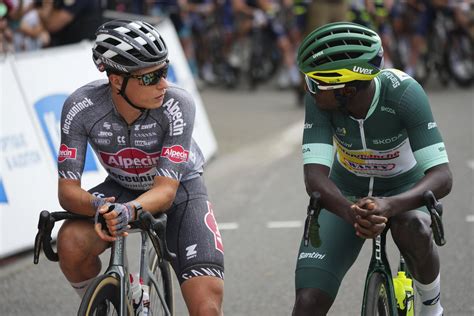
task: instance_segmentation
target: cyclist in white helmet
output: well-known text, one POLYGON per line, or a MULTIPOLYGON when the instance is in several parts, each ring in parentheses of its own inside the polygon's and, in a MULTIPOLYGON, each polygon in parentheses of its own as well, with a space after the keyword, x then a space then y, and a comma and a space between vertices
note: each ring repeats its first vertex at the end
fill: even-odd
POLYGON ((139 21, 113 20, 104 24, 97 30, 95 44, 92 50, 94 63, 101 72, 106 72, 108 80, 98 80, 79 88, 66 100, 62 111, 61 126, 61 141, 58 160, 59 184, 59 200, 62 207, 70 212, 89 215, 104 216, 106 227, 97 222, 78 220, 65 222, 58 233, 58 250, 60 267, 68 280, 81 296, 93 278, 102 270, 99 256, 117 236, 127 235, 128 222, 136 219, 142 210, 153 213, 166 212, 168 216, 167 242, 171 251, 178 255, 171 263, 180 283, 183 296, 191 315, 221 315, 224 284, 224 253, 222 241, 202 177, 204 158, 198 146, 192 138, 195 114, 195 107, 191 94, 166 80, 169 64, 167 46, 156 28, 147 23, 139 21), (84 169, 87 143, 89 143, 108 174, 104 182, 87 191, 81 188, 81 176, 84 169), (111 204, 115 205, 113 211, 106 212, 111 204))

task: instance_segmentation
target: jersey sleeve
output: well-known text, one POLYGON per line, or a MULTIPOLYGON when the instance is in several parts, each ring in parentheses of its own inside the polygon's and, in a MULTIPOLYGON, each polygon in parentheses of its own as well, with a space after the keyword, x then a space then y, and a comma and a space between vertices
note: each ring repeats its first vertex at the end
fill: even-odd
POLYGON ((75 98, 71 95, 65 102, 62 109, 61 120, 61 138, 58 156, 58 173, 60 178, 80 180, 83 172, 87 148, 87 136, 85 128, 80 122, 81 102, 74 102, 75 98))
POLYGON ((186 169, 186 165, 191 157, 191 150, 192 136, 195 118, 195 104, 190 94, 181 90, 180 94, 167 100, 162 106, 164 110, 164 116, 166 117, 169 128, 164 139, 157 168, 157 175, 172 178, 180 181, 186 169))
POLYGON ((333 142, 333 131, 330 119, 330 113, 319 109, 312 98, 306 95, 305 100, 305 118, 302 149, 303 161, 304 164, 319 164, 331 167, 334 159, 333 142))
POLYGON ((421 86, 417 82, 413 81, 409 85, 401 98, 400 102, 399 111, 401 118, 404 123, 417 164, 425 171, 434 166, 448 162, 448 155, 442 137, 432 113, 428 97, 421 86))

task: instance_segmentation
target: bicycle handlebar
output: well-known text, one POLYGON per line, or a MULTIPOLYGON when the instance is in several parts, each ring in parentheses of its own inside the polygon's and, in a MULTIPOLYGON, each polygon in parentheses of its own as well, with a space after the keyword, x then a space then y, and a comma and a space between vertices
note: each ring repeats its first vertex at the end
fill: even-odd
POLYGON ((166 238, 167 215, 165 213, 161 213, 155 218, 151 213, 147 212, 143 212, 139 217, 139 222, 143 225, 149 236, 155 248, 160 250, 163 258, 168 261, 172 259, 176 258, 176 254, 172 253, 168 248, 166 238), (158 242, 158 244, 155 243, 158 242))
POLYGON ((38 225, 38 232, 35 238, 34 251, 34 264, 38 264, 39 260, 40 251, 42 248, 46 256, 50 261, 57 262, 58 258, 57 252, 53 250, 51 242, 52 240, 51 233, 56 221, 68 219, 90 219, 91 217, 85 215, 81 215, 68 212, 53 212, 51 213, 45 210, 40 213, 38 225))
POLYGON ((433 232, 435 242, 438 246, 442 246, 446 244, 446 240, 444 236, 444 229, 442 221, 443 207, 441 203, 437 200, 432 191, 426 191, 423 195, 424 202, 430 214, 432 223, 431 225, 433 232))
MULTIPOLYGON (((321 196, 319 192, 312 192, 307 210, 307 215, 305 223, 303 238, 304 246, 308 246, 309 242, 314 246, 320 243, 319 234, 319 224, 317 220, 321 207, 321 196)), ((432 221, 431 225, 435 242, 438 246, 442 246, 446 244, 446 240, 444 234, 444 229, 442 221, 443 207, 441 203, 437 200, 432 191, 424 191, 423 196, 425 204, 429 211, 432 221)))
MULTIPOLYGON (((58 262, 58 254, 53 250, 51 234, 55 224, 55 222, 67 219, 74 219, 72 220, 82 219, 93 220, 94 217, 62 211, 54 212, 44 210, 40 213, 38 225, 38 232, 35 238, 34 251, 34 264, 38 264, 41 248, 47 258, 47 259, 54 262, 58 262)), ((176 257, 176 255, 168 250, 166 239, 166 229, 167 217, 165 213, 160 214, 158 218, 154 218, 152 214, 148 212, 143 212, 139 218, 139 220, 130 223, 132 228, 138 228, 146 230, 155 247, 158 245, 160 250, 162 250, 164 259, 169 260, 176 257)), ((106 224, 101 220, 103 226, 106 224)))

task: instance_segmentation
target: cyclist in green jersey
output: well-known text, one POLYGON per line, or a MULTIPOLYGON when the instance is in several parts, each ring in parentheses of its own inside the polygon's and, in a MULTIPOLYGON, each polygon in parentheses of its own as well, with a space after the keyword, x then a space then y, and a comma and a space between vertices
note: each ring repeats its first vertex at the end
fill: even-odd
POLYGON ((383 49, 378 34, 362 25, 346 22, 336 22, 317 28, 302 41, 297 56, 298 67, 305 75, 307 93, 304 99, 306 109, 303 142, 304 175, 307 193, 319 191, 323 208, 319 216, 320 244, 306 246, 302 242, 298 253, 295 281, 296 285, 296 297, 293 315, 325 315, 333 303, 344 275, 356 259, 365 240, 377 237, 389 224, 394 241, 403 255, 414 278, 415 285, 422 300, 421 315, 441 315, 443 311, 440 301, 440 262, 436 246, 433 242, 429 216, 423 208, 422 193, 427 190, 433 191, 438 199, 446 196, 452 188, 452 177, 444 144, 430 108, 429 100, 421 86, 413 79, 399 70, 383 68, 383 49))

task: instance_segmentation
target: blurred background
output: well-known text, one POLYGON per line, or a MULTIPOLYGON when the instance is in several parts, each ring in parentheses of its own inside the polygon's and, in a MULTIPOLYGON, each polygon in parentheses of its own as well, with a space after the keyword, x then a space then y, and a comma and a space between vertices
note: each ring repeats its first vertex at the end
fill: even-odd
MULTIPOLYGON (((474 315, 473 291, 474 277, 474 217, 472 188, 474 183, 474 98, 473 79, 474 1, 438 0, 357 0, 172 0, 154 1, 42 0, 0 0, 0 77, 1 96, 9 93, 13 83, 2 78, 8 69, 1 62, 14 60, 18 65, 13 71, 23 84, 24 102, 31 108, 36 101, 33 93, 40 80, 44 84, 54 79, 47 69, 40 72, 43 77, 34 77, 35 62, 28 62, 29 56, 59 58, 85 43, 88 53, 95 29, 104 21, 116 18, 142 19, 158 25, 167 20, 173 26, 190 81, 180 79, 180 69, 173 80, 192 90, 206 115, 200 122, 208 120, 210 128, 207 132, 217 145, 210 150, 205 176, 226 251, 226 277, 224 311, 226 315, 290 315, 294 297, 294 268, 308 202, 303 182, 301 143, 304 113, 301 100, 304 92, 301 79, 295 64, 296 51, 300 42, 308 32, 325 23, 344 20, 367 25, 380 33, 385 48, 385 66, 403 70, 418 80, 426 90, 446 144, 455 181, 452 193, 444 199, 447 245, 440 249, 442 268, 442 301, 447 315, 463 316, 474 315)), ((0 315, 75 315, 80 301, 56 265, 42 256, 38 265, 33 265, 31 246, 4 256, 0 255, 0 315)), ((10 110, 15 105, 0 98, 0 159, 0 248, 27 234, 36 234, 37 215, 27 222, 25 209, 13 206, 20 219, 12 221, 5 205, 8 195, 8 172, 32 162, 13 156, 30 139, 19 132, 9 137, 9 123, 19 130, 26 129, 21 118, 13 119, 10 110), (11 228, 15 233, 1 234, 11 228)), ((347 274, 330 315, 359 315, 364 281, 372 246, 367 241, 358 260, 347 274)), ((89 54, 84 67, 70 72, 70 80, 89 70, 97 75, 89 54)), ((29 171, 20 181, 42 183, 42 178, 29 171)), ((177 315, 186 315, 186 309, 176 288, 177 315)), ((27 201, 30 191, 18 189, 15 193, 27 201)), ((34 215, 47 206, 30 203, 34 215)), ((131 236, 129 246, 136 250, 138 236, 131 236)), ((46 198, 55 202, 55 186, 46 198)), ((389 243, 391 257, 396 259, 393 243, 389 243)), ((132 266, 137 264, 133 253, 128 256, 132 266)), ((104 266, 108 261, 108 251, 103 256, 104 266)))

